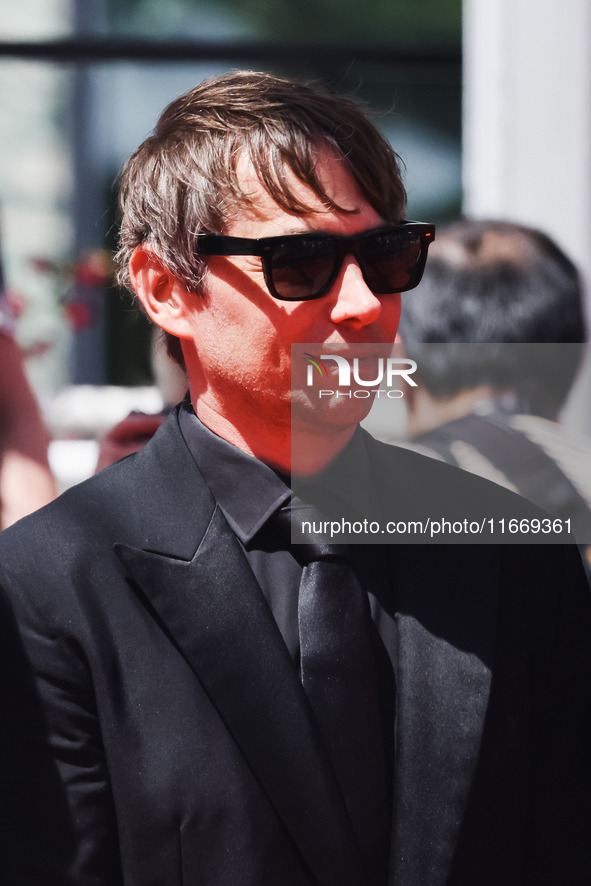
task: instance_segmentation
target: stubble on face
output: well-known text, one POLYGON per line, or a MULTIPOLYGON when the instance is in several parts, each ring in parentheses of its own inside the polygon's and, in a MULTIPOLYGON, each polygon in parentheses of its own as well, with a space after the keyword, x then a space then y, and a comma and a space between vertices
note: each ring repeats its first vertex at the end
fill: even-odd
MULTIPOLYGON (((284 302, 274 299, 267 290, 259 258, 247 256, 209 258, 205 294, 194 307, 193 338, 185 347, 194 410, 209 428, 231 442, 265 461, 285 461, 291 430, 291 344, 316 342, 324 349, 348 343, 394 341, 401 306, 397 295, 376 298, 367 288, 355 260, 348 256, 331 291, 321 299, 307 302, 284 302)), ((246 157, 240 157, 237 167, 238 180, 250 202, 232 217, 225 233, 230 236, 256 238, 314 231, 350 235, 375 228, 384 222, 362 194, 342 159, 326 149, 319 151, 318 172, 323 185, 332 200, 350 213, 327 209, 313 192, 291 173, 293 192, 315 210, 305 215, 292 214, 279 207, 264 188, 246 157)), ((326 412, 324 431, 316 403, 305 397, 297 397, 296 408, 303 421, 310 420, 316 434, 350 436, 366 409, 365 404, 341 402, 326 412)))

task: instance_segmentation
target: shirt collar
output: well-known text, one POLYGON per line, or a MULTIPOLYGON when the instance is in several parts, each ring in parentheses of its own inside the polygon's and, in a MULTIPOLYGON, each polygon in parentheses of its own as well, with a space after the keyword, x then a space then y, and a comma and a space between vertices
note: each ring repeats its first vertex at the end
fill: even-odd
MULTIPOLYGON (((292 496, 292 492, 288 480, 260 461, 215 434, 198 419, 190 403, 184 402, 180 412, 180 426, 186 442, 207 484, 233 530, 244 545, 248 545, 273 513, 292 496)), ((310 479, 293 478, 293 492, 306 501, 322 501, 327 493, 330 497, 331 509, 339 512, 338 502, 342 501, 343 513, 354 513, 357 518, 376 517, 376 497, 369 456, 366 445, 367 433, 358 426, 348 445, 322 473, 310 479)))
POLYGON ((367 442, 370 436, 358 425, 348 444, 323 471, 311 478, 293 477, 292 482, 294 494, 306 501, 316 502, 322 512, 322 502, 327 502, 327 507, 335 516, 348 514, 356 519, 374 518, 379 510, 374 479, 372 475, 371 458, 367 448, 367 442))
POLYGON ((180 427, 188 447, 213 495, 233 530, 243 544, 247 545, 272 514, 291 497, 291 490, 286 480, 262 462, 231 444, 208 429, 196 416, 190 404, 184 402, 180 412, 180 427))

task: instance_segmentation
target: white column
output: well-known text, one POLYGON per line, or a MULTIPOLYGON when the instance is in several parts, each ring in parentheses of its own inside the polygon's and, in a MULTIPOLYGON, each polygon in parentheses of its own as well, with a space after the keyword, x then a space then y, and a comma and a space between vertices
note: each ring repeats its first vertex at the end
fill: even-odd
MULTIPOLYGON (((587 286, 587 312, 591 327, 591 0, 464 0, 464 78, 463 145, 464 214, 478 218, 499 218, 540 228, 555 239, 580 268, 587 286)), ((591 366, 587 366, 583 381, 576 387, 563 419, 589 432, 591 425, 591 366)))
POLYGON ((555 238, 591 280, 591 0, 464 0, 464 175, 466 215, 481 217, 500 217, 541 228, 555 238))

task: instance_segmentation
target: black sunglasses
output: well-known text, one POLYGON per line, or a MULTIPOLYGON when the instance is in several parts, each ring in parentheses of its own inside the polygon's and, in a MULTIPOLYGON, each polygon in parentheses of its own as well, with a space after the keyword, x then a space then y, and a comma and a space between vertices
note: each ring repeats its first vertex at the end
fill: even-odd
POLYGON ((261 257, 265 281, 270 294, 279 300, 298 301, 317 299, 328 293, 337 278, 346 255, 352 254, 358 263, 367 286, 376 295, 404 292, 417 286, 421 279, 426 261, 428 246, 435 238, 435 225, 405 220, 396 226, 385 226, 351 237, 320 233, 308 233, 252 239, 210 234, 198 235, 198 254, 213 256, 252 255, 261 257))

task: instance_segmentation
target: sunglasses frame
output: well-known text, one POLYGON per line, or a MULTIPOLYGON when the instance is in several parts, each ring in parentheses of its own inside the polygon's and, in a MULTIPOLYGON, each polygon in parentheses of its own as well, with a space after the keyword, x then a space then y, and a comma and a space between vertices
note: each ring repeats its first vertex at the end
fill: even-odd
POLYGON ((385 225, 357 235, 343 236, 317 232, 307 232, 254 239, 234 237, 214 234, 199 234, 197 240, 197 250, 199 255, 210 256, 228 256, 243 255, 260 257, 266 285, 271 295, 280 301, 304 301, 315 300, 327 294, 335 283, 346 256, 352 254, 357 261, 362 272, 365 282, 369 286, 364 267, 362 245, 364 240, 376 235, 404 231, 419 235, 421 247, 412 282, 405 286, 398 288, 392 292, 404 292, 414 288, 420 283, 426 262, 428 247, 435 238, 435 225, 421 222, 405 220, 396 225, 385 225), (290 297, 278 293, 273 282, 273 270, 272 263, 274 251, 285 242, 317 239, 334 242, 335 246, 334 255, 335 260, 334 267, 328 279, 318 292, 304 297, 290 297))

